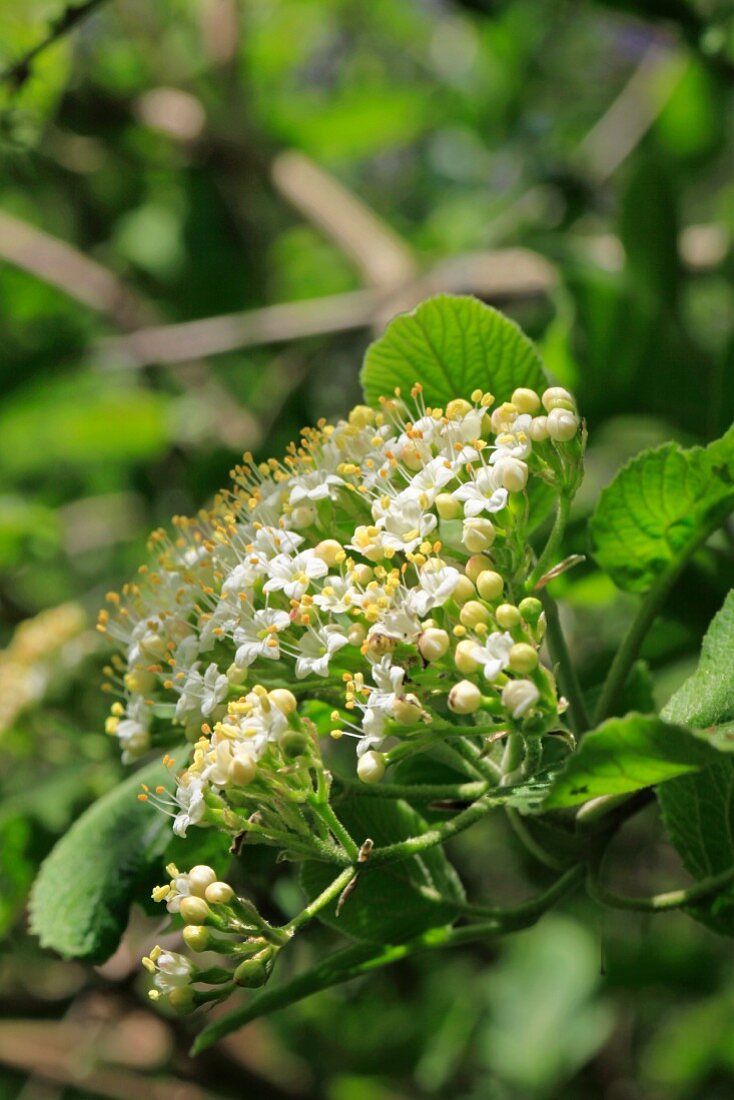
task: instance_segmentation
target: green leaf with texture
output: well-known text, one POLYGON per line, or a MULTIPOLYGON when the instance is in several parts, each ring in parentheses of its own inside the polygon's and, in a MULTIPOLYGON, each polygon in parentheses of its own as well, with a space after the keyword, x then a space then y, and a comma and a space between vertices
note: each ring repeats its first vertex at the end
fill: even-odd
MULTIPOLYGON (((414 857, 371 869, 366 867, 337 915, 336 901, 321 911, 320 918, 333 928, 357 939, 380 942, 401 942, 428 928, 445 924, 455 917, 456 911, 451 902, 461 902, 464 896, 460 881, 441 848, 436 846, 414 857)), ((403 802, 394 799, 356 798, 337 805, 339 817, 358 843, 370 837, 376 848, 389 845, 424 832, 427 824, 418 812, 403 802)), ((314 862, 303 865, 302 883, 309 897, 316 897, 334 878, 334 868, 324 864, 314 862)))
POLYGON ((424 302, 411 312, 397 316, 388 326, 384 334, 368 348, 361 376, 367 402, 375 405, 381 396, 391 396, 398 386, 406 396, 416 382, 421 382, 427 404, 442 406, 455 397, 468 398, 475 389, 491 392, 499 402, 509 400, 515 387, 525 387, 542 390, 546 383, 540 358, 534 346, 515 323, 474 297, 439 295, 424 302))
POLYGON ((627 794, 702 768, 718 759, 715 750, 684 728, 666 722, 654 715, 650 716, 633 713, 621 718, 612 718, 585 736, 578 751, 570 757, 564 769, 556 777, 544 805, 545 810, 570 806, 604 795, 627 794))
POLYGON ((593 553, 599 565, 608 572, 620 588, 633 592, 645 592, 660 578, 675 573, 694 551, 725 518, 734 507, 734 431, 733 427, 721 438, 705 448, 697 447, 685 450, 672 443, 642 453, 624 466, 601 495, 590 526, 593 553))
MULTIPOLYGON (((734 760, 724 757, 695 776, 687 776, 664 785, 657 792, 668 836, 690 873, 699 879, 727 870, 734 862, 734 760)), ((700 735, 722 752, 734 750, 734 593, 732 591, 713 620, 704 639, 698 668, 672 697, 662 712, 664 717, 700 728, 700 735)), ((721 894, 699 903, 690 910, 692 914, 717 931, 734 936, 734 889, 730 888, 721 894)))
POLYGON ((45 946, 68 958, 83 958, 99 964, 115 951, 127 922, 129 907, 137 892, 137 885, 151 862, 160 861, 170 841, 170 826, 167 818, 136 798, 142 781, 153 787, 170 775, 162 763, 156 762, 137 772, 92 805, 58 842, 40 868, 31 896, 31 928, 45 946))

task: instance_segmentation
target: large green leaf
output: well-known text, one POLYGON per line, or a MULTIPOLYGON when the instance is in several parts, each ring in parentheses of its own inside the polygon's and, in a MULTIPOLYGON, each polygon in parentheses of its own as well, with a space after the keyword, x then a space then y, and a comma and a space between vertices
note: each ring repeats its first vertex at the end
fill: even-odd
POLYGON ((475 389, 492 392, 499 403, 508 400, 516 387, 546 388, 541 361, 535 347, 516 324, 492 308, 469 296, 438 295, 425 301, 412 312, 397 316, 388 326, 384 334, 368 348, 361 376, 362 383, 367 401, 376 405, 381 396, 391 396, 397 386, 406 394, 416 382, 421 382, 427 404, 442 406, 455 397, 468 398, 475 389))
MULTIPOLYGON (((462 902, 464 895, 460 881, 441 848, 437 845, 414 857, 372 869, 366 866, 338 914, 336 901, 320 912, 320 917, 326 924, 347 935, 367 941, 399 943, 429 928, 449 923, 457 913, 451 902, 462 902), (430 893, 449 899, 449 903, 431 898, 430 893)), ((427 826, 420 814, 405 803, 396 799, 354 798, 337 805, 339 817, 359 845, 369 837, 378 848, 424 833, 427 826)), ((334 878, 333 867, 313 861, 303 866, 302 883, 309 897, 316 897, 334 878)))
MULTIPOLYGON (((687 776, 664 785, 657 793, 669 837, 689 872, 699 879, 727 870, 734 862, 734 760, 722 757, 718 762, 694 776, 687 776)), ((663 711, 666 718, 702 728, 699 734, 721 751, 734 751, 734 631, 734 591, 731 591, 713 620, 703 642, 699 665, 694 673, 670 699, 663 711)), ((692 914, 717 931, 734 935, 734 889, 730 888, 723 894, 701 902, 691 909, 692 914)))
POLYGON ((672 443, 642 453, 622 468, 601 496, 590 526, 593 552, 598 564, 610 574, 619 587, 632 592, 645 592, 661 576, 676 571, 716 527, 720 525, 734 506, 734 431, 733 427, 720 439, 705 448, 697 447, 685 450, 672 443))
POLYGON ((127 922, 129 908, 136 895, 136 886, 149 864, 161 860, 171 838, 169 822, 163 815, 136 799, 141 781, 153 786, 164 781, 169 774, 162 763, 155 762, 134 774, 91 806, 58 842, 42 865, 32 891, 30 906, 32 931, 39 936, 42 945, 70 958, 83 958, 99 964, 114 952, 127 922))
POLYGON ((659 717, 633 713, 621 718, 612 718, 585 736, 578 751, 570 757, 564 769, 555 778, 543 808, 552 809, 575 805, 599 796, 631 793, 701 768, 716 761, 717 755, 714 749, 682 727, 665 722, 659 717))

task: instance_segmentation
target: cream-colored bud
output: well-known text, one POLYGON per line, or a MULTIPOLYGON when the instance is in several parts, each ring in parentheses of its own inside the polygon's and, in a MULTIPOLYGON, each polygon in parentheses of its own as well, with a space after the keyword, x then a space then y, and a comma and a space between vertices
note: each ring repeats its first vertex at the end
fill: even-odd
POLYGON ((529 426, 528 433, 531 439, 535 443, 539 443, 543 442, 549 438, 547 418, 544 414, 533 419, 529 426))
POLYGON ((511 604, 501 604, 496 610, 495 616, 498 626, 504 630, 510 630, 521 624, 521 615, 517 607, 511 604))
POLYGON ((366 752, 359 758, 357 766, 357 774, 360 780, 367 784, 371 784, 379 782, 384 775, 386 766, 384 755, 378 752, 370 750, 366 752))
POLYGON ((518 410, 522 414, 532 414, 540 408, 541 402, 539 395, 534 390, 526 388, 517 388, 512 395, 512 403, 518 410))
POLYGON ((199 925, 186 925, 183 930, 183 938, 186 944, 192 951, 197 952, 205 951, 209 948, 211 941, 211 932, 207 927, 199 925))
POLYGON ((257 772, 257 764, 253 757, 246 753, 241 753, 233 758, 228 769, 228 779, 231 784, 235 786, 247 786, 255 779, 257 772))
POLYGON ((367 406, 363 405, 357 405, 349 412, 348 420, 350 424, 358 428, 364 428, 375 422, 375 411, 367 406))
POLYGON ((508 430, 514 423, 517 417, 519 411, 515 405, 509 402, 505 402, 492 411, 490 418, 491 428, 495 434, 508 430))
POLYGON ((460 623, 469 629, 475 629, 477 625, 490 623, 490 613, 483 603, 476 600, 472 600, 464 604, 460 612, 460 623))
POLYGON ((354 622, 349 628, 347 632, 347 637, 350 644, 354 646, 361 646, 366 638, 367 631, 363 624, 359 622, 354 622))
POLYGON ((548 412, 556 408, 562 408, 572 410, 576 407, 573 397, 570 392, 561 387, 550 387, 543 392, 542 399, 543 408, 548 412))
POLYGON ((202 897, 194 896, 183 897, 180 903, 180 912, 182 917, 186 924, 198 925, 205 924, 208 920, 211 914, 208 904, 202 897))
POLYGON ((436 510, 440 518, 447 521, 456 519, 461 514, 462 508, 460 502, 454 499, 452 495, 448 493, 439 493, 435 500, 435 504, 436 510))
POLYGON ((528 478, 528 468, 525 462, 511 457, 507 457, 502 459, 497 465, 502 486, 510 492, 521 492, 525 488, 528 478))
POLYGON ((286 716, 293 714, 297 708, 297 700, 294 694, 290 690, 283 688, 274 688, 268 694, 268 700, 275 706, 286 716))
POLYGON ((351 577, 357 585, 365 586, 371 582, 374 576, 373 569, 364 563, 356 563, 351 572, 351 577))
POLYGON ((234 662, 226 669, 226 675, 230 684, 235 685, 241 685, 247 680, 248 674, 248 669, 238 667, 234 662))
POLYGON ((456 419, 460 419, 464 417, 469 413, 473 411, 473 406, 464 399, 459 398, 449 401, 446 406, 445 413, 447 418, 452 420, 456 419))
POLYGON ((415 695, 411 694, 403 696, 397 696, 394 701, 392 707, 392 714, 395 720, 404 725, 413 725, 421 720, 424 713, 419 700, 415 695))
POLYGON ((418 640, 418 649, 422 657, 429 662, 435 661, 441 659, 448 651, 450 644, 450 639, 448 634, 445 630, 438 628, 428 628, 421 633, 418 640))
POLYGON ((482 698, 480 689, 473 683, 467 680, 462 680, 451 689, 448 696, 448 706, 453 713, 464 715, 472 714, 479 708, 482 698))
POLYGON ((290 514, 292 526, 297 530, 311 526, 315 521, 317 516, 316 509, 310 505, 300 504, 295 507, 290 514))
POLYGON ((462 530, 462 542, 467 551, 471 553, 479 553, 490 548, 494 541, 495 535, 495 529, 490 520, 483 517, 475 517, 464 520, 462 530))
POLYGON ((493 601, 497 599, 502 595, 504 584, 501 575, 494 571, 490 570, 486 570, 480 574, 477 580, 477 590, 482 598, 489 601, 493 601))
POLYGON ((204 897, 206 888, 218 878, 213 868, 207 865, 196 865, 189 871, 188 875, 189 887, 192 894, 200 897, 204 897))
POLYGON ((205 894, 206 901, 214 905, 229 905, 235 896, 233 888, 227 883, 220 881, 216 881, 207 887, 205 894))
POLYGON ((182 1015, 192 1012, 196 1008, 195 999, 195 991, 190 985, 176 987, 171 989, 168 995, 168 1003, 175 1012, 182 1015))
POLYGON ((465 572, 472 582, 476 584, 479 576, 482 572, 493 569, 493 563, 489 557, 479 554, 473 554, 467 561, 465 567, 465 572))
POLYGON ((397 645, 397 639, 388 635, 378 633, 374 633, 367 638, 366 644, 367 652, 370 657, 379 659, 393 652, 397 645))
POLYGON ((328 566, 331 567, 344 560, 346 556, 345 552, 341 544, 336 539, 325 539, 318 543, 314 549, 314 555, 322 561, 328 566))
POLYGON ((480 667, 480 662, 475 659, 474 655, 479 649, 477 643, 468 639, 464 639, 457 644, 454 655, 454 662, 458 670, 465 674, 476 672, 480 667))
POLYGON ((540 695, 539 690, 531 680, 510 680, 503 689, 501 698, 503 705, 515 720, 522 717, 538 702, 540 695))
POLYGON ((470 579, 466 576, 461 576, 456 584, 452 593, 452 599, 460 606, 476 595, 476 588, 470 579))
POLYGON ((525 674, 530 672, 538 666, 538 655, 536 649, 528 643, 517 643, 511 647, 509 655, 509 666, 512 670, 521 674, 525 674))
POLYGON ((547 426, 550 437, 557 442, 567 442, 574 438, 578 429, 579 423, 575 413, 564 408, 556 407, 549 414, 547 420, 547 426))

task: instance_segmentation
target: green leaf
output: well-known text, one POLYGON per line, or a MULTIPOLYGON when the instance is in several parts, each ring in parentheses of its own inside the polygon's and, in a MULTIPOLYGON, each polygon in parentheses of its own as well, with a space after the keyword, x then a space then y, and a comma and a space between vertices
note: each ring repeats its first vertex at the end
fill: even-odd
POLYGON ((32 891, 30 906, 32 932, 39 936, 42 945, 68 958, 83 958, 99 964, 115 951, 127 922, 129 907, 136 894, 137 884, 150 862, 161 859, 170 841, 170 826, 166 817, 136 798, 142 781, 153 787, 170 776, 164 765, 157 761, 137 772, 92 805, 58 842, 42 865, 32 891))
MULTIPOLYGON (((658 798, 668 835, 688 871, 698 880, 728 869, 734 862, 734 760, 724 758, 695 776, 682 777, 659 788, 658 798)), ((731 591, 713 620, 703 641, 699 665, 694 673, 671 698, 662 712, 666 718, 704 728, 699 734, 719 751, 734 751, 734 668, 734 591, 731 591)), ((717 931, 734 936, 734 887, 721 894, 690 908, 690 914, 717 931)))
MULTIPOLYGON (((682 777, 659 787, 657 795, 667 833, 687 870, 698 880, 729 870, 734 864, 734 761, 729 757, 720 757, 720 761, 697 774, 682 777)), ((734 886, 721 893, 687 908, 689 914, 719 933, 734 936, 734 886)))
MULTIPOLYGON (((318 914, 325 924, 349 936, 367 941, 399 943, 424 930, 450 922, 457 914, 450 901, 461 902, 465 897, 457 875, 440 847, 436 846, 415 857, 372 869, 366 866, 337 916, 336 901, 318 914), (421 891, 432 892, 442 898, 450 899, 449 903, 431 898, 421 891)), ((338 804, 337 811, 342 822, 359 845, 369 837, 377 847, 392 844, 424 832, 427 826, 420 814, 404 802, 395 799, 355 798, 338 804)), ((301 876, 303 886, 310 899, 323 891, 334 878, 333 867, 312 861, 304 865, 301 876)))
POLYGON ((522 386, 542 391, 546 383, 538 351, 515 323, 474 297, 439 295, 427 300, 411 312, 397 316, 388 326, 384 334, 368 347, 361 375, 366 400, 375 406, 381 396, 391 396, 397 386, 407 395, 416 381, 422 384, 426 403, 441 407, 455 397, 468 398, 476 388, 491 392, 499 402, 509 400, 514 389, 522 386))
POLYGON ((717 726, 734 719, 734 589, 727 596, 721 609, 714 618, 703 640, 699 664, 695 672, 670 699, 662 713, 665 718, 698 728, 717 726))
POLYGON ((721 438, 705 448, 697 447, 685 450, 672 443, 642 453, 622 468, 611 483, 602 493, 590 526, 593 552, 598 563, 622 589, 633 592, 646 592, 657 579, 680 568, 693 552, 726 517, 734 506, 734 431, 733 427, 721 438))
POLYGON ((716 760, 715 750, 682 727, 667 723, 658 717, 632 713, 623 718, 612 718, 585 736, 578 751, 570 757, 564 769, 556 777, 544 805, 544 810, 572 806, 599 796, 631 793, 701 768, 716 760))

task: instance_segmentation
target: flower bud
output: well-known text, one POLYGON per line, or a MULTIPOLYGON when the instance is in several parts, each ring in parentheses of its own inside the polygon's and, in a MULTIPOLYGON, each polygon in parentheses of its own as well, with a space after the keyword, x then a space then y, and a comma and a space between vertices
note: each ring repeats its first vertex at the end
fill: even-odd
POLYGON ((508 456, 497 463, 497 467, 501 481, 502 486, 510 492, 521 492, 526 486, 528 478, 528 468, 525 462, 508 456))
POLYGON ((464 639, 457 644, 454 656, 454 662, 458 670, 465 674, 473 673, 480 668, 480 662, 473 657, 478 648, 477 643, 468 639, 464 639))
POLYGON ((383 754, 375 751, 370 750, 366 752, 359 758, 357 766, 357 774, 360 780, 367 784, 373 784, 379 782, 385 774, 385 759, 383 754))
POLYGON ((532 441, 536 443, 543 442, 549 438, 549 434, 547 424, 547 417, 543 415, 533 418, 529 427, 528 432, 532 441))
POLYGON ((538 666, 538 655, 536 649, 528 643, 517 643, 511 647, 509 654, 509 667, 514 671, 523 674, 529 673, 538 666))
POLYGON ((482 572, 493 568, 493 564, 490 558, 484 555, 478 554, 473 554, 467 561, 465 567, 465 572, 472 582, 476 583, 479 576, 482 572))
POLYGON ((460 502, 454 499, 452 495, 448 493, 439 493, 435 500, 435 504, 436 510, 440 518, 447 521, 455 519, 461 514, 462 508, 460 502))
POLYGON ((377 633, 369 635, 366 642, 367 654, 374 659, 379 659, 388 654, 391 654, 395 649, 397 645, 397 639, 388 635, 377 633))
POLYGON ((392 707, 392 714, 396 721, 404 725, 413 725, 420 720, 424 713, 419 701, 415 695, 411 694, 403 696, 397 696, 394 701, 392 707))
POLYGON ((542 604, 540 600, 531 596, 523 599, 518 606, 518 608, 525 622, 532 626, 537 623, 542 612, 542 604))
POLYGON ((267 982, 272 966, 272 955, 263 952, 243 961, 234 972, 234 979, 237 985, 247 988, 259 988, 267 982))
POLYGON ((502 703, 514 719, 519 719, 533 707, 540 697, 539 690, 531 680, 510 680, 502 690, 502 703))
POLYGON ((184 986, 171 989, 168 995, 168 1003, 173 1010, 178 1014, 183 1015, 194 1011, 196 1004, 196 995, 194 990, 189 986, 184 986))
POLYGON ((351 577, 357 585, 365 586, 371 582, 374 576, 373 568, 364 563, 356 563, 351 571, 351 577))
POLYGON ((548 433, 555 442, 568 442, 574 438, 578 429, 579 422, 574 412, 556 406, 548 415, 547 422, 548 433))
POLYGON ((346 555, 342 545, 334 539, 326 539, 318 543, 314 549, 314 555, 322 561, 328 566, 331 567, 344 560, 346 555))
POLYGON ((473 411, 473 407, 466 399, 457 398, 448 402, 445 409, 445 414, 448 419, 460 419, 464 417, 469 413, 473 411))
POLYGON ((205 891, 209 884, 217 880, 216 872, 209 865, 196 865, 189 871, 188 875, 189 887, 191 894, 200 897, 204 897, 205 891))
POLYGON ((455 714, 466 715, 474 713, 480 705, 482 698, 481 691, 475 684, 468 680, 462 680, 451 689, 448 696, 448 707, 455 714))
POLYGON ((502 577, 498 573, 491 570, 488 570, 481 573, 477 580, 477 590, 482 598, 489 601, 493 601, 497 599, 502 595, 504 584, 502 577))
POLYGON ((295 506, 290 514, 292 526, 297 530, 311 526, 315 522, 317 515, 316 510, 313 506, 306 504, 302 504, 295 506))
POLYGON ((294 759, 303 754, 308 746, 308 737, 304 732, 292 729, 285 732, 280 741, 280 746, 284 756, 288 759, 294 759))
POLYGON ((216 881, 208 886, 205 893, 205 900, 211 904, 220 905, 229 905, 235 896, 234 891, 230 885, 221 881, 216 881))
POLYGON ((277 707, 285 716, 293 714, 297 708, 297 702, 296 698, 290 690, 283 688, 275 688, 268 693, 268 697, 271 703, 277 707))
POLYGON ((207 927, 199 925, 186 925, 183 930, 183 938, 189 949, 195 952, 201 952, 206 950, 210 947, 211 941, 211 932, 207 927))
POLYGON ((521 414, 532 414, 540 408, 541 402, 539 395, 534 390, 525 388, 518 388, 513 392, 511 401, 521 414))
POLYGON ((248 676, 248 669, 238 667, 234 662, 226 669, 226 674, 229 684, 238 686, 244 684, 248 676))
POLYGON ((575 403, 572 395, 565 389, 561 387, 551 387, 546 389, 542 396, 542 404, 546 411, 550 413, 554 409, 559 408, 571 410, 575 409, 575 403))
POLYGON ((183 897, 180 903, 180 912, 182 917, 186 924, 199 925, 206 924, 211 914, 208 904, 202 897, 194 896, 183 897))
POLYGON ((424 467, 424 457, 419 448, 413 442, 405 445, 400 449, 399 454, 400 459, 405 466, 413 472, 418 472, 424 467))
POLYGON ((474 585, 469 578, 465 576, 461 576, 454 589, 452 595, 452 599, 460 606, 475 596, 476 590, 474 585))
POLYGON ((483 604, 476 600, 469 600, 461 609, 459 618, 462 625, 470 629, 474 629, 479 624, 487 624, 490 620, 490 614, 487 608, 483 604))
POLYGON ((248 786, 254 779, 257 772, 257 764, 253 757, 247 752, 242 752, 233 758, 228 769, 228 779, 234 786, 248 786))
POLYGON ((367 632, 363 624, 355 621, 349 628, 347 632, 347 637, 350 644, 354 646, 361 646, 364 642, 367 632))
POLYGON ((418 638, 418 649, 422 657, 429 662, 435 661, 441 659, 448 651, 450 644, 450 639, 448 633, 444 630, 432 627, 423 631, 418 638))
POLYGON ((504 630, 511 630, 515 627, 519 626, 521 622, 521 615, 518 608, 511 604, 501 604, 496 610, 495 616, 498 626, 504 630))
POLYGON ((471 553, 480 553, 492 546, 495 536, 495 529, 490 520, 483 517, 475 517, 464 520, 462 531, 462 542, 467 551, 471 553))

